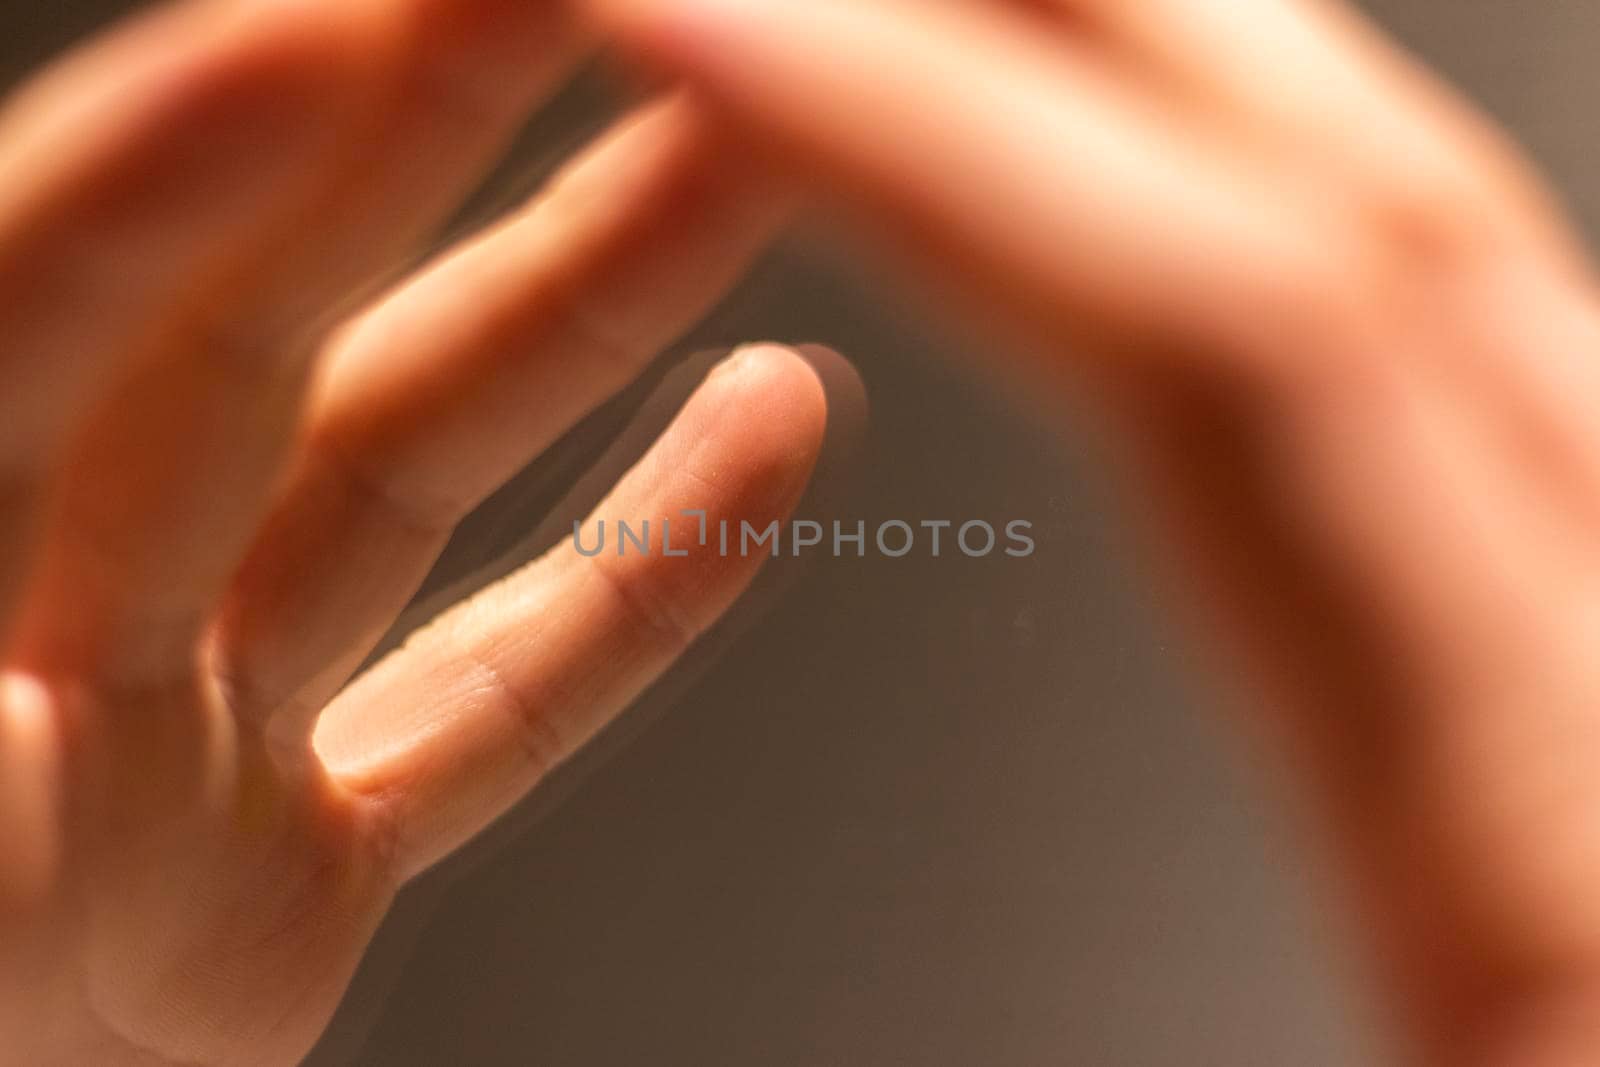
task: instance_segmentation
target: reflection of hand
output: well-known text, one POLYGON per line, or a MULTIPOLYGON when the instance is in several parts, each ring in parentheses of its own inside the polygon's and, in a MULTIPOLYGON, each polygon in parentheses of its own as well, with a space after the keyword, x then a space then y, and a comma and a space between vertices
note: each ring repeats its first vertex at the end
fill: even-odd
POLYGON ((899 0, 591 0, 610 25, 657 70, 677 76, 772 155, 920 262, 933 281, 1009 331, 1033 372, 1057 372, 1099 402, 1154 503, 1153 516, 1278 713, 1268 720, 1342 845, 1388 970, 1431 1059, 1440 1062, 1588 1065, 1600 1059, 1600 392, 1600 323, 1588 270, 1524 163, 1483 122, 1342 8, 1313 0, 1044 0, 927 4, 899 0))
MULTIPOLYGON (((397 885, 473 835, 620 709, 723 609, 751 577, 754 561, 711 553, 580 557, 570 544, 445 616, 348 689, 338 692, 412 594, 461 514, 635 374, 731 281, 764 239, 777 211, 712 153, 708 135, 679 102, 659 102, 612 135, 527 211, 406 282, 332 333, 321 328, 438 225, 582 43, 541 4, 485 0, 188 4, 166 10, 90 48, 25 91, 0 123, 0 620, 7 638, 0 730, 0 1062, 8 1066, 295 1063, 319 1034, 397 885)), ((765 525, 794 505, 818 450, 825 416, 821 383, 797 354, 758 346, 722 365, 603 509, 637 521, 696 507, 765 525)))

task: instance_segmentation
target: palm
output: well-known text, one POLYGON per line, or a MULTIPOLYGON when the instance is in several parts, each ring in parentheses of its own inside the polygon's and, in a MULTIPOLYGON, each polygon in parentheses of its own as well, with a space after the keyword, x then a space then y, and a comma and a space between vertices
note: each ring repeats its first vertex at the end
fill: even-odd
MULTIPOLYGON (((5 958, 6 972, 26 979, 5 997, 7 1034, 33 1034, 45 1049, 73 1049, 55 1061, 23 1044, 6 1052, 15 1063, 165 1061, 173 1048, 201 1052, 203 1062, 293 1062, 321 1029, 396 886, 381 834, 338 787, 314 769, 291 775, 279 770, 257 742, 230 736, 225 715, 197 693, 95 710, 136 723, 211 721, 217 734, 205 759, 178 761, 171 750, 149 753, 160 762, 140 766, 123 745, 97 744, 69 761, 79 765, 62 783, 78 802, 56 823, 26 830, 51 835, 53 847, 68 859, 47 898, 12 913, 5 942, 23 951, 5 958)), ((20 759, 59 760, 60 753, 20 752, 20 759)))
MULTIPOLYGON (((178 4, 90 49, 32 87, 0 118, 0 367, 0 768, 0 1064, 291 1063, 314 1042, 397 887, 482 829, 646 687, 743 589, 758 562, 709 552, 586 558, 568 543, 441 618, 372 670, 349 682, 422 580, 461 515, 639 371, 735 278, 778 221, 767 196, 712 153, 709 132, 680 100, 652 104, 525 210, 331 327, 445 217, 584 43, 551 4, 388 0, 369 5, 178 4)), ((795 505, 820 445, 826 411, 818 377, 797 354, 768 345, 725 360, 599 512, 658 524, 686 507, 765 525, 795 505)))

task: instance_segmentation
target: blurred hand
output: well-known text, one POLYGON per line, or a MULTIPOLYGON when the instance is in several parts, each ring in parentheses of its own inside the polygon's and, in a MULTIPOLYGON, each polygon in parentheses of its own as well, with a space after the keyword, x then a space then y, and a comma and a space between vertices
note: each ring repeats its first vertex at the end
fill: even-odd
MULTIPOLYGON (((715 300, 767 238, 782 209, 714 148, 714 138, 681 102, 663 99, 629 120, 515 217, 370 300, 426 241, 504 148, 525 114, 585 50, 583 35, 550 4, 515 0, 197 0, 167 7, 72 57, 24 90, 0 116, 0 897, 0 1065, 293 1064, 318 1037, 396 888, 493 820, 657 676, 750 581, 755 561, 711 553, 582 556, 570 543, 444 616, 347 689, 345 685, 423 579, 457 519, 643 367, 715 300)), ((691 507, 764 526, 795 504, 819 449, 826 415, 820 380, 797 354, 768 346, 743 350, 716 370, 599 513, 655 522, 691 507)))
POLYGON ((913 271, 1001 331, 1030 373, 1093 401, 1128 458, 1141 511, 1192 579, 1211 634, 1243 658, 1270 714, 1262 717, 1336 841, 1421 1059, 1518 1066, 1600 1064, 1600 419, 1600 318, 1591 273, 1536 180, 1503 138, 1344 8, 1314 0, 591 0, 591 6, 656 71, 681 78, 704 105, 911 262, 913 271))

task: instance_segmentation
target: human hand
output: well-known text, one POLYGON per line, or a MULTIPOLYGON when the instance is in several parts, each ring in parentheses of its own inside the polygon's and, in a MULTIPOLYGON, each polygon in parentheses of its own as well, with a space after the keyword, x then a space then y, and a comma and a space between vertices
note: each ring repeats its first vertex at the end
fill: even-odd
MULTIPOLYGON (((517 216, 369 300, 493 162, 527 111, 585 49, 584 34, 552 4, 507 0, 373 0, 261 4, 217 1, 174 5, 98 41, 24 90, 0 120, 0 631, 0 1063, 17 1066, 295 1063, 318 1037, 396 888, 476 833, 620 710, 714 620, 751 578, 756 561, 683 544, 690 554, 582 557, 570 542, 438 620, 341 692, 422 580, 458 518, 643 367, 734 280, 783 213, 679 100, 659 100, 618 129, 517 216)), ((794 506, 817 454, 827 413, 819 380, 796 353, 762 345, 726 360, 597 514, 656 520, 691 507, 764 525, 794 506)))
POLYGON ((1315 0, 992 0, 591 0, 590 5, 646 63, 687 83, 699 101, 908 261, 911 269, 1009 340, 1026 376, 1091 402, 1130 467, 1133 505, 1180 563, 1212 638, 1240 658, 1268 714, 1255 718, 1306 784, 1306 797, 1335 840, 1399 1010, 1429 1062, 1543 1065, 1600 1063, 1600 423, 1600 321, 1591 272, 1541 185, 1498 133, 1345 8, 1315 0))

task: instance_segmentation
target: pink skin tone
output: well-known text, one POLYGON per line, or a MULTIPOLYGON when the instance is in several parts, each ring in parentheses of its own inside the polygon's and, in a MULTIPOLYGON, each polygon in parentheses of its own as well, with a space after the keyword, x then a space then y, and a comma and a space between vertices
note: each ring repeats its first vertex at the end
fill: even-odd
MULTIPOLYGON (((0 848, 0 1065, 290 1064, 318 1039, 397 888, 493 821, 660 675, 753 579, 760 559, 715 554, 584 559, 568 543, 442 616, 361 679, 346 684, 417 587, 461 516, 638 373, 721 296, 781 223, 785 206, 684 102, 664 96, 629 117, 513 216, 396 282, 410 258, 491 164, 523 116, 585 52, 586 32, 555 6, 493 0, 179 5, 115 31, 36 80, 0 118, 0 269, 6 389, 0 407, 0 848)), ((813 356, 760 344, 724 359, 597 513, 639 520, 689 507, 760 525, 785 517, 804 491, 830 417, 813 356)))
MULTIPOLYGON (((0 851, 0 1034, 0 1065, 293 1064, 318 1038, 397 887, 474 836, 619 711, 729 606, 754 575, 755 561, 705 554, 595 563, 563 548, 447 613, 370 673, 351 679, 466 511, 634 375, 726 290, 784 219, 788 188, 804 188, 998 340, 1007 372, 1064 412, 1090 409, 1122 458, 1127 503, 1245 711, 1237 718, 1300 784, 1295 799, 1327 840, 1408 1056, 1421 1063, 1569 1067, 1600 1060, 1600 429, 1600 321, 1588 259, 1531 169, 1482 118, 1330 0, 584 0, 184 1, 95 40, 27 86, 0 115, 0 365, 0 851), (489 165, 525 116, 603 35, 676 88, 621 124, 523 212, 407 276, 414 253, 489 165)), ((828 395, 800 354, 768 344, 745 349, 712 375, 604 508, 638 517, 702 506, 763 525, 795 506, 824 442, 828 395)))
POLYGON ((698 104, 829 201, 849 228, 917 264, 916 277, 996 331, 1018 375, 1081 413, 1086 398, 1124 460, 1127 497, 1197 628, 1246 707, 1239 719, 1293 773, 1300 803, 1333 850, 1407 1056, 1419 1062, 1565 1067, 1600 1061, 1600 492, 1600 433, 1592 409, 1600 388, 1600 313, 1588 259, 1531 169, 1493 127, 1341 5, 1327 0, 1029 0, 923 4, 902 0, 591 0, 597 18, 658 74, 677 79, 698 104))

